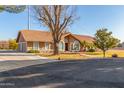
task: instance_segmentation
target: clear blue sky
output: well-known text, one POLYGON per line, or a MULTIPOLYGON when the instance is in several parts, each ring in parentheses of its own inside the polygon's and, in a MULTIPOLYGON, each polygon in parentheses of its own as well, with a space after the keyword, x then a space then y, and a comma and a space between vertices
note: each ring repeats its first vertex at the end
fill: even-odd
MULTIPOLYGON (((124 41, 124 6, 95 6, 91 5, 93 6, 78 6, 77 10, 77 14, 80 18, 70 27, 69 31, 73 33, 86 35, 90 35, 93 36, 96 32, 97 29, 104 28, 108 28, 109 31, 112 31, 114 36, 118 38, 122 41, 124 41)), ((27 10, 24 11, 24 12, 17 14, 8 13, 6 12, 0 13, 0 40, 6 40, 12 38, 16 38, 18 31, 23 29, 27 29, 27 10)), ((45 28, 39 25, 37 21, 34 20, 33 16, 31 16, 31 29, 40 30, 45 30, 45 28)))

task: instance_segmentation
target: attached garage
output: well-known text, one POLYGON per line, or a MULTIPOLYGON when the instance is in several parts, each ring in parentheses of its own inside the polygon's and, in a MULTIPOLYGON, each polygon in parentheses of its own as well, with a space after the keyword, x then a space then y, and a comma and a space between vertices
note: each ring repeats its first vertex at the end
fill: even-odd
POLYGON ((19 42, 18 44, 18 48, 19 52, 26 52, 27 50, 27 46, 26 42, 19 42))

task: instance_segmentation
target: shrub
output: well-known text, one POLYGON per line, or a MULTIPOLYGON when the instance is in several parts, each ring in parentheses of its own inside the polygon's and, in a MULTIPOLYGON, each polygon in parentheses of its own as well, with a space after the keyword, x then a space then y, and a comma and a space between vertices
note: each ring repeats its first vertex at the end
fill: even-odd
POLYGON ((58 60, 60 60, 60 57, 58 57, 58 60))
POLYGON ((95 49, 91 48, 92 49, 88 49, 88 52, 95 52, 95 49))
POLYGON ((112 56, 113 58, 117 58, 119 56, 116 54, 112 54, 112 56))
POLYGON ((40 53, 40 51, 38 50, 29 50, 28 53, 40 53))

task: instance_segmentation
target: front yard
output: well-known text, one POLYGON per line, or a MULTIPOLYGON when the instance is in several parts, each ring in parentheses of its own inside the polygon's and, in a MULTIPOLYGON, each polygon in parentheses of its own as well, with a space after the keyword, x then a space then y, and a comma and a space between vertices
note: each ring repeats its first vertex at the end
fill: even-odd
MULTIPOLYGON (((81 59, 94 58, 102 58, 103 56, 102 52, 82 52, 78 53, 67 53, 56 55, 51 55, 47 53, 41 54, 37 54, 41 56, 48 57, 50 59, 57 59, 66 60, 77 59, 81 59)), ((110 50, 106 52, 106 57, 111 57, 113 53, 114 54, 117 54, 119 58, 120 57, 124 57, 124 50, 110 50)))
MULTIPOLYGON (((124 88, 124 62, 124 58, 118 58, 114 59, 110 58, 101 59, 97 58, 91 59, 86 59, 84 58, 89 58, 94 56, 98 57, 99 54, 102 58, 102 53, 100 52, 89 53, 87 52, 88 53, 66 54, 62 54, 55 56, 47 55, 43 55, 48 57, 52 59, 45 59, 41 57, 40 59, 37 59, 37 56, 31 55, 26 53, 22 56, 22 53, 16 54, 18 53, 11 54, 13 53, 7 53, 5 54, 9 54, 10 57, 14 57, 16 59, 12 60, 0 60, 0 87, 7 88, 5 87, 11 88, 9 87, 16 88, 26 88, 33 87, 52 88, 79 88, 91 88, 96 87, 101 88, 113 88, 111 87, 120 88, 124 88), (80 59, 82 58, 84 60, 66 60, 62 62, 54 60, 50 60, 58 57, 60 57, 64 59, 80 59), (26 58, 26 59, 18 58, 21 56, 21 57, 26 58), (26 60, 28 58, 30 58, 30 60, 26 60), (21 59, 22 60, 17 60, 17 59, 21 59)), ((118 54, 118 55, 123 57, 124 55, 124 51, 123 51, 112 50, 107 52, 108 56, 114 53, 118 54)), ((0 57, 10 58, 6 55, 3 55, 1 52, 0 57)))
MULTIPOLYGON (((113 53, 114 54, 117 54, 119 58, 120 57, 124 57, 124 50, 110 50, 106 52, 106 57, 111 57, 113 53)), ((89 55, 93 55, 95 57, 103 57, 103 53, 101 52, 85 52, 85 54, 89 55)))
POLYGON ((73 54, 69 53, 70 54, 64 54, 54 55, 40 54, 40 56, 42 56, 46 57, 50 59, 59 59, 64 60, 67 59, 65 60, 74 59, 83 59, 88 57, 83 55, 82 56, 78 53, 73 54))

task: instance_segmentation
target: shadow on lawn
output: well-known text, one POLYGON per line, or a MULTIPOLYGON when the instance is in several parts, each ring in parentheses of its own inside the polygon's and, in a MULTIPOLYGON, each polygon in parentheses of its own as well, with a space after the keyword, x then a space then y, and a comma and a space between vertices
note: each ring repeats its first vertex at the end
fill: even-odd
MULTIPOLYGON (((76 88, 76 87, 80 88, 87 87, 124 87, 124 82, 120 82, 116 83, 112 82, 107 82, 95 80, 82 79, 81 77, 83 77, 82 75, 80 76, 81 73, 87 71, 87 70, 91 70, 95 67, 94 63, 91 62, 91 60, 86 60, 90 63, 82 62, 57 62, 44 64, 40 64, 29 66, 24 67, 12 70, 0 72, 0 87, 17 87, 21 88, 30 87, 63 87, 67 88, 71 87, 76 88)), ((101 63, 100 63, 96 65, 96 69, 101 63)), ((101 64, 100 67, 103 67, 101 64)), ((106 72, 102 72, 100 73, 104 73, 106 72)), ((97 74, 97 69, 96 72, 97 74)))

